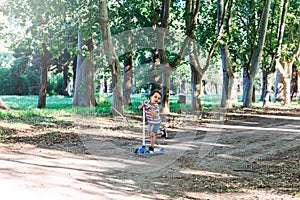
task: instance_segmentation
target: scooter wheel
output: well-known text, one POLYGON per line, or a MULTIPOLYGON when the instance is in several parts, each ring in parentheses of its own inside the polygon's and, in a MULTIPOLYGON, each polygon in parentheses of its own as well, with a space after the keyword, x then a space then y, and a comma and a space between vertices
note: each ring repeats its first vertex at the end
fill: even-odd
POLYGON ((136 153, 137 154, 139 149, 137 147, 134 151, 134 153, 136 153))
POLYGON ((151 151, 147 150, 145 151, 144 152, 144 157, 146 158, 150 157, 150 152, 151 151))

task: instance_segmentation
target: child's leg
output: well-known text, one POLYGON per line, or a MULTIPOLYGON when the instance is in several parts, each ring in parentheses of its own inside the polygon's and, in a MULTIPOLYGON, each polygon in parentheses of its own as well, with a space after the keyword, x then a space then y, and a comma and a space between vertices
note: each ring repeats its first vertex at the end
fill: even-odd
POLYGON ((156 140, 156 135, 159 129, 160 124, 158 123, 152 123, 154 124, 151 123, 150 127, 149 125, 150 130, 149 128, 151 140, 151 146, 152 148, 150 149, 154 149, 154 147, 156 140))
POLYGON ((156 133, 155 132, 151 132, 150 134, 151 140, 151 146, 154 147, 156 139, 156 133))

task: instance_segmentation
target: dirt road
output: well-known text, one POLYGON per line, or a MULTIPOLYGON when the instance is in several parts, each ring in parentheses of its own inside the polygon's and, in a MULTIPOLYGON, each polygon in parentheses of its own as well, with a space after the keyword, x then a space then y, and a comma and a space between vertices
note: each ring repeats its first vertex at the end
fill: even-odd
POLYGON ((1 126, 14 131, 15 135, 2 140, 0 144, 0 186, 1 196, 10 199, 81 199, 209 199, 300 199, 300 115, 298 111, 291 112, 287 115, 280 111, 266 113, 252 110, 244 110, 221 114, 204 116, 200 119, 187 116, 167 119, 165 123, 169 133, 169 139, 159 139, 157 149, 163 146, 167 150, 166 154, 147 158, 135 155, 132 151, 142 145, 141 128, 141 123, 134 119, 125 120, 105 118, 81 118, 73 117, 76 131, 71 137, 66 129, 59 134, 42 136, 43 132, 32 134, 38 128, 29 126, 24 133, 24 127, 7 127, 6 122, 1 122, 1 126))

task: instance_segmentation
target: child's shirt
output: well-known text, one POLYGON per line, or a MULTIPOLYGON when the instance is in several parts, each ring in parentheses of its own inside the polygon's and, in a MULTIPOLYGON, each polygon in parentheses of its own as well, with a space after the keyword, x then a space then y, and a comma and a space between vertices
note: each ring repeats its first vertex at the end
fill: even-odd
POLYGON ((145 112, 146 118, 149 123, 161 123, 161 120, 159 114, 159 105, 157 104, 152 104, 151 106, 150 101, 150 100, 142 102, 144 107, 145 107, 145 112), (151 110, 154 110, 156 112, 156 116, 152 116, 151 114, 151 110))

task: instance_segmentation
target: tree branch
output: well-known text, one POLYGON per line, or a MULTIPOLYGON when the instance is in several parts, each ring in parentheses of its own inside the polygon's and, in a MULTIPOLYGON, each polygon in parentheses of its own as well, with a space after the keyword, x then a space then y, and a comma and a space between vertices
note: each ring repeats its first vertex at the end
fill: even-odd
POLYGON ((181 61, 184 53, 188 44, 189 44, 191 40, 192 39, 188 36, 187 35, 182 46, 179 53, 178 54, 176 58, 170 65, 170 67, 174 68, 172 69, 176 68, 176 67, 181 61))

